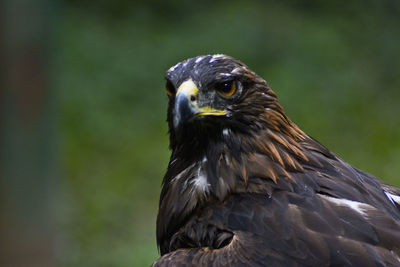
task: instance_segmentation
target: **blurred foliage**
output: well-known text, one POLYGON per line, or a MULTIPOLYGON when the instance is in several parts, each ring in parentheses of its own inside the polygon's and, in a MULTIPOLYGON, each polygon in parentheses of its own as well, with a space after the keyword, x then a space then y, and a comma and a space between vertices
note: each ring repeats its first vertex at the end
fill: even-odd
POLYGON ((202 54, 225 53, 241 60, 267 80, 278 95, 289 116, 305 131, 350 163, 400 187, 400 119, 399 115, 400 83, 400 41, 399 26, 400 2, 394 1, 164 1, 157 0, 145 1, 92 1, 70 0, 63 2, 63 10, 57 29, 57 82, 65 175, 67 183, 67 210, 62 220, 63 240, 60 258, 64 266, 149 266, 158 256, 155 239, 155 221, 161 181, 169 159, 167 129, 165 121, 167 98, 165 93, 163 76, 166 69, 181 60, 202 54))

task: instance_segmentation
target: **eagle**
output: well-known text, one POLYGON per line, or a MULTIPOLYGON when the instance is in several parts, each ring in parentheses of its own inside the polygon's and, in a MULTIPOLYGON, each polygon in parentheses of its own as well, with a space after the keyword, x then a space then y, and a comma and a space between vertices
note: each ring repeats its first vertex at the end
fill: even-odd
POLYGON ((167 117, 171 155, 167 170, 163 181, 156 227, 157 242, 161 256, 152 266, 400 266, 400 190, 365 172, 350 165, 303 131, 289 119, 268 83, 240 61, 226 54, 199 56, 185 60, 170 68, 165 74, 168 99, 167 117))

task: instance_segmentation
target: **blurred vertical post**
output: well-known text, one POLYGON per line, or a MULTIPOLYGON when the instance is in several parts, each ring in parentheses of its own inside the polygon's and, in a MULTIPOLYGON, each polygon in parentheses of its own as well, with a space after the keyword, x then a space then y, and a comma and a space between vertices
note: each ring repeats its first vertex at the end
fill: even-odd
POLYGON ((3 0, 0 4, 0 68, 0 180, 0 250, 0 266, 55 266, 54 247, 54 206, 56 178, 55 161, 55 133, 52 97, 53 93, 50 89, 51 77, 49 70, 50 33, 52 22, 54 1, 46 0, 3 0))

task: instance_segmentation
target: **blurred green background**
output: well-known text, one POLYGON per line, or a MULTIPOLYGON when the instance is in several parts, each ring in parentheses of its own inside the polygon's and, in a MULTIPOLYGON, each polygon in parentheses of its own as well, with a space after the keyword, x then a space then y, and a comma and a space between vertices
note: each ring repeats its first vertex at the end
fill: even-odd
POLYGON ((400 1, 225 1, 133 1, 121 0, 113 1, 63 0, 55 9, 57 14, 52 19, 52 99, 56 125, 55 143, 60 180, 56 206, 58 216, 57 229, 58 246, 57 257, 61 266, 148 266, 159 256, 155 239, 155 222, 161 183, 169 158, 166 118, 167 97, 165 93, 163 75, 169 67, 186 58, 203 54, 224 53, 240 59, 266 80, 277 94, 289 117, 307 133, 315 138, 352 165, 371 173, 394 185, 400 186, 400 72, 400 1))

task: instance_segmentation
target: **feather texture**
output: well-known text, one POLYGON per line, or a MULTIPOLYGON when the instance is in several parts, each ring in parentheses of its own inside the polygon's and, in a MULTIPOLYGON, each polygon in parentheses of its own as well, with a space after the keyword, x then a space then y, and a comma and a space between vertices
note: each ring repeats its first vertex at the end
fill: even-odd
POLYGON ((174 96, 170 96, 167 120, 169 124, 171 157, 163 183, 157 221, 157 240, 162 256, 153 266, 395 266, 400 266, 400 228, 399 189, 386 184, 377 178, 352 167, 297 127, 285 114, 275 94, 264 80, 239 61, 224 55, 213 56, 205 56, 189 59, 169 70, 166 75, 167 82, 178 88, 185 80, 192 79, 198 88, 195 109, 205 105, 216 110, 223 110, 225 116, 195 116, 178 129, 171 123, 176 113, 174 96), (224 98, 215 93, 214 84, 226 82, 227 77, 240 84, 240 91, 231 98, 224 98))

